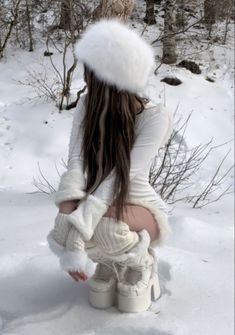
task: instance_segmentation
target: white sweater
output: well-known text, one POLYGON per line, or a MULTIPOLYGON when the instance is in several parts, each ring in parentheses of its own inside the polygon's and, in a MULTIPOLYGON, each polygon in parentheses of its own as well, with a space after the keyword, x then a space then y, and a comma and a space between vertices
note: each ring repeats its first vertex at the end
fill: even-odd
MULTIPOLYGON (((152 187, 149 183, 149 172, 152 160, 158 152, 158 149, 166 144, 172 132, 172 116, 162 104, 155 105, 149 102, 143 112, 137 115, 136 120, 136 139, 131 152, 130 183, 129 203, 143 206, 149 209, 154 216, 160 228, 160 238, 151 245, 158 245, 162 243, 170 230, 169 229, 165 203, 152 187)), ((61 177, 60 184, 55 196, 55 203, 58 207, 61 202, 76 199, 82 199, 77 209, 68 216, 69 221, 78 229, 85 241, 90 240, 98 223, 109 207, 113 202, 112 187, 115 178, 114 169, 110 174, 99 186, 95 191, 84 200, 82 198, 86 196, 84 190, 86 178, 82 171, 82 162, 81 147, 83 132, 81 124, 85 111, 85 107, 84 103, 85 95, 80 100, 74 113, 73 124, 70 138, 67 170, 61 177)))

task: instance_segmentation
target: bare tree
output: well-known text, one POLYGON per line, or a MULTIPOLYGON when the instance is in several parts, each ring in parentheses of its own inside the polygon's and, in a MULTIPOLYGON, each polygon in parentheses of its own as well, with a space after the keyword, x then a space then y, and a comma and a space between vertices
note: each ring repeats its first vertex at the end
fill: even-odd
POLYGON ((204 21, 208 31, 208 36, 210 39, 212 32, 213 28, 216 22, 220 20, 224 20, 225 24, 225 31, 223 39, 223 43, 225 43, 227 38, 228 26, 232 18, 234 21, 234 1, 232 0, 224 0, 220 1, 212 0, 204 0, 204 21))
POLYGON ((219 13, 225 21, 225 28, 223 40, 223 44, 225 44, 227 40, 227 38, 228 28, 232 18, 234 19, 235 17, 235 10, 233 0, 224 0, 224 4, 223 6, 221 5, 219 9, 219 13))
POLYGON ((144 20, 144 21, 147 25, 151 25, 156 24, 155 14, 154 5, 154 0, 146 0, 146 14, 144 20))
POLYGON ((170 204, 180 201, 191 203, 193 208, 200 208, 218 200, 226 194, 231 193, 232 187, 229 176, 234 169, 234 165, 228 168, 224 168, 224 164, 230 152, 229 150, 215 168, 212 176, 208 177, 204 180, 204 185, 200 180, 200 171, 207 162, 208 157, 217 149, 228 144, 227 142, 217 146, 212 146, 213 140, 205 144, 201 144, 189 149, 185 140, 185 134, 191 117, 191 113, 183 123, 179 120, 165 148, 160 150, 151 167, 149 177, 149 181, 153 188, 170 204))
POLYGON ((32 34, 31 19, 29 3, 29 0, 25 0, 26 8, 26 16, 27 24, 29 39, 29 51, 32 52, 33 50, 33 39, 32 34))
POLYGON ((13 31, 14 26, 17 24, 18 20, 19 8, 21 1, 22 0, 16 0, 11 4, 11 8, 9 12, 5 13, 4 9, 2 6, 0 9, 0 60, 3 56, 3 54, 9 40, 13 31))
POLYGON ((234 165, 233 165, 223 172, 221 173, 223 165, 227 158, 230 153, 230 149, 222 159, 211 178, 204 187, 199 194, 194 196, 189 199, 189 202, 193 203, 193 208, 201 208, 211 203, 215 202, 219 200, 225 195, 232 193, 233 193, 233 184, 231 183, 225 186, 223 185, 229 175, 233 170, 234 172, 234 165), (218 194, 218 190, 220 191, 218 194), (216 195, 214 194, 217 193, 216 195))
POLYGON ((166 0, 165 3, 165 9, 164 28, 163 49, 163 57, 162 61, 167 64, 171 64, 175 63, 177 59, 176 48, 176 40, 175 36, 176 32, 176 0, 166 0))
POLYGON ((122 20, 127 21, 128 18, 131 14, 133 10, 134 6, 134 0, 100 0, 98 7, 94 10, 93 15, 94 19, 106 18, 111 17, 116 17, 121 19, 122 20))
POLYGON ((204 0, 204 17, 205 23, 209 25, 210 24, 214 24, 216 20, 216 8, 217 8, 216 4, 216 0, 204 0))
POLYGON ((71 10, 73 7, 73 1, 71 0, 61 0, 60 18, 60 23, 59 25, 61 29, 67 30, 70 28, 71 24, 71 17, 72 15, 71 10))
MULTIPOLYGON (((185 133, 188 126, 191 115, 191 113, 186 120, 182 122, 179 120, 165 148, 161 149, 155 158, 151 167, 149 177, 149 182, 158 194, 160 194, 165 201, 171 204, 181 201, 191 204, 192 208, 201 208, 219 200, 226 195, 232 193, 232 183, 230 178, 234 168, 234 165, 228 168, 224 168, 224 164, 230 152, 229 150, 215 168, 211 176, 206 178, 202 184, 200 172, 206 162, 211 153, 219 147, 224 146, 228 143, 217 146, 212 146, 212 140, 205 144, 200 144, 193 148, 189 149, 185 140, 185 133)), ((39 177, 34 179, 34 185, 38 192, 49 194, 55 192, 56 189, 43 173, 38 163, 39 177)), ((66 163, 62 159, 62 165, 66 168, 66 163)), ((61 175, 56 165, 55 166, 56 172, 61 175)))
POLYGON ((211 37, 212 29, 213 25, 216 21, 217 8, 218 8, 216 0, 204 0, 204 19, 207 29, 209 33, 209 37, 211 37))
MULTIPOLYGON (((57 24, 51 26, 51 29, 48 30, 47 39, 46 46, 47 44, 47 50, 52 67, 57 78, 58 85, 60 89, 60 93, 55 95, 54 93, 55 89, 53 89, 53 100, 55 100, 58 107, 60 111, 65 108, 71 105, 71 89, 70 91, 73 74, 77 64, 77 60, 74 53, 74 46, 76 41, 79 37, 84 28, 88 25, 91 20, 92 14, 91 8, 84 2, 76 0, 70 0, 67 4, 66 10, 70 9, 69 20, 69 25, 64 29, 60 28, 60 35, 59 39, 56 38, 56 34, 58 26, 57 24), (54 60, 53 56, 50 52, 50 47, 56 48, 62 55, 62 70, 60 70, 54 60), (72 57, 68 56, 72 53, 72 57)), ((60 13, 60 20, 61 18, 61 11, 60 13)), ((55 23, 57 20, 57 18, 55 18, 55 23)), ((45 83, 43 86, 45 87, 45 83)))
POLYGON ((183 30, 183 32, 186 26, 185 8, 185 0, 177 0, 177 19, 176 17, 177 22, 177 26, 178 28, 183 30))

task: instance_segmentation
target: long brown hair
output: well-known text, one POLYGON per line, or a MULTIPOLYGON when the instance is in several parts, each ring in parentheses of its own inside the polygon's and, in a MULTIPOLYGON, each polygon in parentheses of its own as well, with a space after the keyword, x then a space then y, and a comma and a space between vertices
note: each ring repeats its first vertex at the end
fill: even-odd
POLYGON ((142 112, 144 108, 144 104, 149 100, 140 97, 136 94, 125 91, 118 90, 115 86, 109 85, 99 79, 95 76, 94 72, 84 65, 84 80, 86 81, 88 90, 85 101, 86 111, 83 122, 83 127, 84 131, 83 136, 82 150, 84 159, 83 171, 87 173, 87 182, 85 191, 89 194, 95 191, 100 184, 114 169, 115 173, 115 180, 113 190, 113 199, 115 203, 116 211, 116 216, 119 221, 122 217, 122 213, 124 209, 124 204, 128 199, 129 185, 130 153, 135 140, 135 122, 139 104, 142 112))

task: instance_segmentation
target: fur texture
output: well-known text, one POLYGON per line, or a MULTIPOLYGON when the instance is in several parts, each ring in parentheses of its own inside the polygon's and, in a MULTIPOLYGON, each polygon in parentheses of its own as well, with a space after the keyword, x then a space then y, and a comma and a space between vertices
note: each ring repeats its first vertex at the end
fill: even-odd
POLYGON ((79 272, 83 272, 89 277, 90 277, 94 274, 95 268, 96 266, 94 262, 92 262, 90 258, 88 258, 87 254, 84 250, 80 250, 75 252, 69 251, 65 251, 61 257, 60 258, 60 265, 62 269, 66 272, 70 271, 79 272))
POLYGON ((75 226, 81 234, 84 240, 87 241, 91 239, 94 233, 94 231, 102 216, 104 215, 108 208, 107 204, 96 197, 90 194, 85 201, 81 202, 76 210, 69 214, 67 218, 69 222, 75 226))
MULTIPOLYGON (((100 200, 99 198, 92 195, 89 195, 85 201, 81 202, 77 209, 67 216, 67 220, 76 227, 81 234, 85 242, 91 239, 94 233, 95 228, 107 210, 108 206, 105 202, 100 200)), ((130 203, 135 205, 139 205, 144 207, 148 209, 152 213, 156 220, 159 226, 160 231, 160 235, 158 240, 151 242, 151 246, 162 246, 171 231, 170 227, 168 223, 168 216, 165 211, 165 209, 161 208, 161 205, 154 201, 145 201, 141 199, 130 199, 130 203)), ((74 185, 71 186, 74 187, 74 185)))
POLYGON ((65 172, 62 174, 59 185, 58 190, 55 195, 55 203, 58 208, 61 202, 66 201, 78 199, 78 200, 84 197, 86 194, 84 191, 85 186, 85 182, 83 172, 78 169, 74 169, 65 172))
POLYGON ((115 85, 119 90, 126 90, 135 93, 143 92, 146 86, 149 75, 154 66, 154 57, 153 50, 150 45, 141 38, 138 34, 116 19, 104 19, 90 26, 85 32, 80 40, 76 43, 75 52, 78 60, 85 64, 94 71, 97 77, 101 80, 111 85, 115 85))
MULTIPOLYGON (((81 234, 85 242, 91 239, 94 233, 96 227, 107 210, 109 206, 98 198, 93 196, 94 195, 89 195, 86 201, 82 202, 76 210, 69 214, 67 218, 69 222, 75 226, 81 234)), ((168 223, 168 217, 165 211, 161 207, 160 209, 156 202, 145 201, 141 199, 130 199, 130 203, 135 205, 139 205, 144 207, 151 211, 157 222, 159 227, 160 233, 159 237, 156 241, 152 241, 151 244, 152 247, 158 246, 162 246, 171 231, 170 227, 168 223)))
POLYGON ((62 269, 66 272, 71 271, 76 271, 80 272, 81 271, 85 273, 88 277, 92 276, 95 270, 96 265, 95 264, 91 259, 89 259, 85 250, 70 251, 68 250, 64 247, 60 245, 54 240, 52 231, 51 230, 47 237, 47 239, 49 246, 51 250, 59 259, 60 265, 62 269))

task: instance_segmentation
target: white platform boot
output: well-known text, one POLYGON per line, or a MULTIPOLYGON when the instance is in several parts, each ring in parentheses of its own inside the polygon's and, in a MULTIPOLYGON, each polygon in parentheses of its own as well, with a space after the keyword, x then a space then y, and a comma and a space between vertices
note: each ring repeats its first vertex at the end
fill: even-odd
POLYGON ((95 273, 88 281, 89 289, 89 302, 93 307, 103 309, 111 307, 117 303, 117 284, 121 277, 122 278, 125 267, 124 265, 117 262, 126 259, 126 255, 120 258, 120 254, 122 255, 138 243, 138 234, 130 231, 128 226, 126 223, 109 218, 103 217, 98 225, 96 229, 90 246, 86 247, 87 254, 92 260, 94 262, 98 263, 95 273))
POLYGON ((156 270, 154 253, 149 250, 150 238, 148 232, 144 230, 138 234, 130 231, 128 226, 123 221, 109 220, 105 218, 97 230, 94 238, 96 247, 87 249, 88 255, 93 261, 98 262, 96 273, 89 281, 89 300, 92 306, 98 308, 108 308, 115 304, 120 311, 125 312, 139 312, 147 310, 151 304, 151 297, 155 300, 160 297, 160 287, 156 270))
POLYGON ((110 268, 103 264, 98 264, 95 273, 92 278, 88 281, 89 289, 89 301, 92 306, 96 308, 103 309, 109 308, 115 304, 116 300, 116 285, 117 281, 114 272, 110 268))
POLYGON ((89 297, 88 295, 89 303, 94 307, 100 309, 106 309, 116 304, 117 292, 117 278, 112 262, 104 257, 97 258, 91 257, 93 261, 98 262, 94 275, 88 280, 89 292, 89 297))
POLYGON ((118 283, 118 299, 117 306, 120 311, 125 312, 133 313, 146 311, 150 306, 152 300, 156 300, 160 297, 161 293, 157 270, 157 261, 153 251, 148 249, 150 241, 148 232, 144 230, 140 233, 140 241, 136 247, 129 252, 130 257, 124 262, 126 270, 122 279, 118 283))

